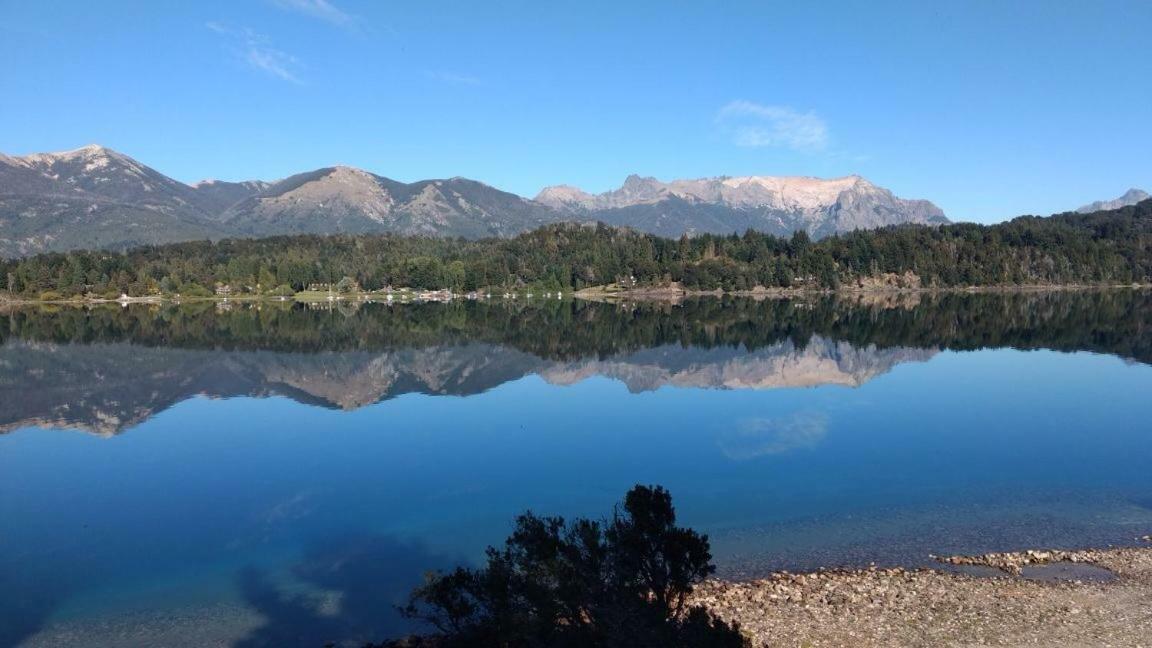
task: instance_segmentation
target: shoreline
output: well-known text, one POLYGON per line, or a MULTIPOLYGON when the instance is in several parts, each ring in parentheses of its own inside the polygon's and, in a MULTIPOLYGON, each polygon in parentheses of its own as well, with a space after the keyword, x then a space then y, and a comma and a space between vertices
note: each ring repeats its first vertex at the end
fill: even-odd
MULTIPOLYGON (((1147 546, 1067 551, 1032 550, 978 555, 939 557, 939 566, 914 568, 898 567, 832 568, 796 572, 782 571, 754 580, 709 579, 697 587, 689 602, 703 605, 726 620, 739 622, 755 648, 774 646, 851 646, 855 647, 970 646, 1149 646, 1152 629, 1152 548, 1148 535, 1138 540, 1147 546), (1055 570, 1054 574, 1013 574, 1013 569, 1041 565, 1055 570)), ((263 628, 265 620, 258 612, 243 605, 224 602, 184 609, 128 612, 110 617, 66 620, 49 625, 20 644, 29 648, 59 645, 127 646, 162 645, 178 647, 233 645, 263 628)), ((365 640, 380 641, 387 637, 360 637, 338 645, 359 647, 365 640)))
POLYGON ((617 301, 625 299, 636 301, 675 301, 687 298, 708 297, 735 297, 759 299, 771 298, 782 299, 802 298, 812 296, 880 296, 941 294, 1022 293, 1064 292, 1102 290, 1152 290, 1152 284, 1023 284, 1018 285, 963 286, 947 287, 898 287, 894 286, 846 287, 830 289, 761 288, 738 291, 696 291, 679 288, 642 288, 614 291, 605 290, 601 287, 584 289, 573 293, 576 298, 591 301, 617 301))
POLYGON ((641 288, 611 291, 598 286, 565 293, 552 293, 547 296, 524 295, 480 297, 457 293, 445 298, 442 291, 429 291, 441 295, 435 298, 424 298, 415 293, 374 294, 360 293, 330 298, 297 295, 292 297, 256 295, 187 297, 151 296, 113 299, 88 297, 46 300, 15 297, 0 293, 0 307, 56 305, 61 306, 208 303, 378 303, 401 304, 459 301, 495 301, 515 303, 545 302, 570 299, 599 302, 637 301, 648 302, 676 302, 691 298, 715 298, 732 297, 758 299, 791 299, 826 296, 858 297, 879 296, 914 296, 938 294, 997 294, 1129 290, 1151 290, 1152 284, 1035 284, 1037 285, 930 287, 856 287, 833 289, 805 289, 765 288, 737 291, 696 291, 679 288, 641 288))

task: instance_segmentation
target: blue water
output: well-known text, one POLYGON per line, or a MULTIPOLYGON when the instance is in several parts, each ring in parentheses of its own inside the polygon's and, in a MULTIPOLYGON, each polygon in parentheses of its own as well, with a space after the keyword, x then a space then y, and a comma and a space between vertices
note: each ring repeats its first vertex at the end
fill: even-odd
MULTIPOLYGON (((342 411, 273 392, 231 397, 189 395, 106 437, 45 422, 0 436, 0 586, 24 595, 0 602, 0 645, 30 642, 54 624, 226 602, 259 610, 274 622, 293 592, 345 591, 345 613, 348 632, 391 632, 405 627, 385 606, 417 582, 423 570, 479 559, 485 546, 502 540, 517 512, 601 516, 635 483, 660 483, 671 490, 682 522, 710 534, 721 573, 740 577, 774 569, 871 562, 925 564, 929 554, 1132 542, 1152 528, 1152 367, 1106 353, 994 349, 928 352, 885 363, 856 387, 788 377, 804 386, 746 386, 747 374, 698 387, 627 382, 618 366, 563 379, 540 366, 466 395, 404 393, 342 411)), ((652 367, 645 353, 674 357, 694 349, 671 347, 623 354, 617 360, 628 367, 652 367)), ((708 367, 707 354, 680 366, 681 373, 708 367)), ((724 349, 724 360, 752 352, 724 349)), ((494 345, 485 354, 516 353, 494 345)), ((777 352, 794 358, 786 343, 777 352)))

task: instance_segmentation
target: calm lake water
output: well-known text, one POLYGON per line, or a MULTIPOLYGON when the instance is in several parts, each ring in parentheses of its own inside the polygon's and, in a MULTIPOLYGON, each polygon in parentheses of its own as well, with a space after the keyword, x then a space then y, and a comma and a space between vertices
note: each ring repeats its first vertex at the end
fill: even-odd
POLYGON ((517 512, 601 516, 635 483, 659 483, 672 491, 682 522, 709 533, 722 574, 739 578, 775 569, 876 563, 926 565, 931 554, 1133 543, 1152 526, 1152 293, 1117 291, 1048 294, 952 295, 866 300, 705 300, 676 305, 611 305, 561 301, 528 305, 468 303, 320 308, 281 304, 108 307, 0 312, 0 592, 0 646, 105 643, 120 635, 127 646, 152 636, 157 645, 231 624, 235 646, 319 645, 328 640, 379 639, 407 628, 391 609, 427 570, 479 559, 485 546, 502 540, 517 512))

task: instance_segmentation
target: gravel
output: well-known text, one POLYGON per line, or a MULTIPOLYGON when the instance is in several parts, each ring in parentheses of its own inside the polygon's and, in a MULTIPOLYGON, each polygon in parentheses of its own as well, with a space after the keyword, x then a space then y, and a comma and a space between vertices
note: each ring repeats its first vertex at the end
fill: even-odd
MULTIPOLYGON (((726 620, 737 621, 757 646, 1090 646, 1152 647, 1152 548, 1128 548, 1097 551, 1034 551, 940 558, 944 570, 952 566, 972 567, 972 574, 930 569, 876 568, 798 573, 779 572, 763 579, 738 582, 712 580, 699 587, 693 598, 726 620), (1090 565, 1115 577, 1086 580, 1032 579, 1016 577, 1027 565, 1090 565)), ((1076 569, 1054 573, 1078 574, 1076 569)))

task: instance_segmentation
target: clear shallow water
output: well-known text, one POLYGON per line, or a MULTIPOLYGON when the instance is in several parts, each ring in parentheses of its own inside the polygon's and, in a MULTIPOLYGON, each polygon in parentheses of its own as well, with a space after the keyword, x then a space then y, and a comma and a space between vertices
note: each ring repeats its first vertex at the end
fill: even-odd
POLYGON ((479 558, 484 546, 503 539, 515 514, 525 509, 565 515, 603 515, 633 483, 660 483, 672 490, 683 522, 710 533, 721 572, 740 577, 771 569, 879 562, 923 564, 928 554, 1127 543, 1152 528, 1152 344, 1147 293, 1087 293, 1062 295, 952 296, 910 304, 701 302, 675 307, 560 304, 518 311, 472 304, 360 308, 341 311, 177 309, 8 314, 0 363, 0 521, 0 586, 24 595, 0 600, 0 645, 31 643, 57 625, 229 603, 259 613, 266 621, 240 634, 238 646, 378 637, 404 629, 389 609, 428 570, 479 558))

